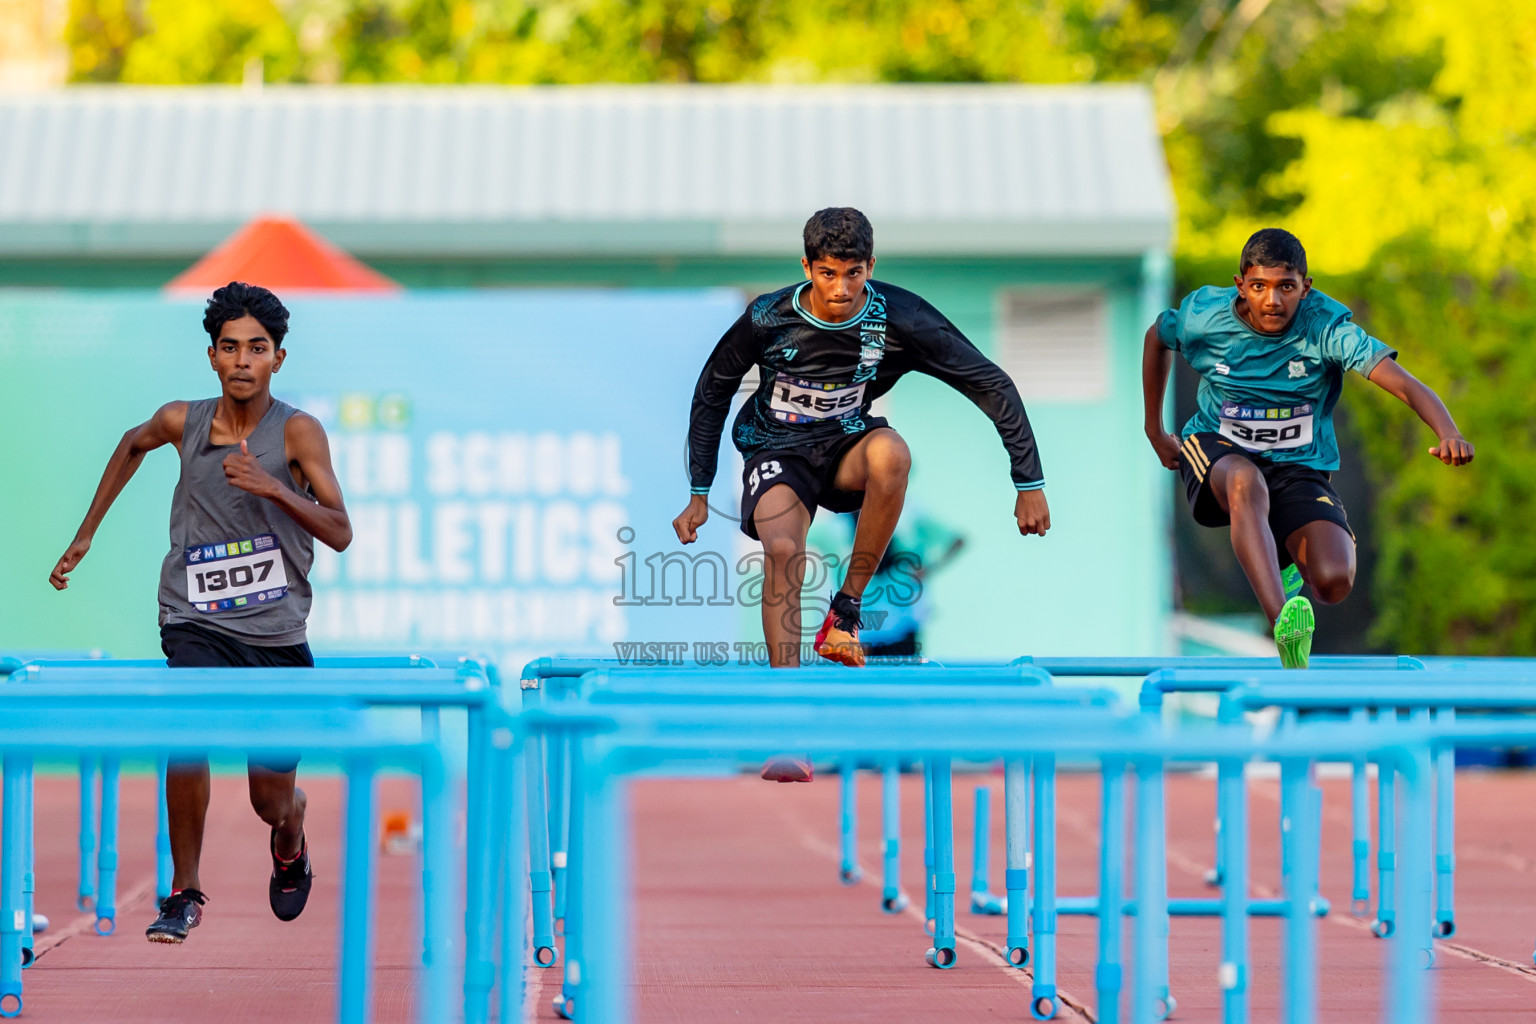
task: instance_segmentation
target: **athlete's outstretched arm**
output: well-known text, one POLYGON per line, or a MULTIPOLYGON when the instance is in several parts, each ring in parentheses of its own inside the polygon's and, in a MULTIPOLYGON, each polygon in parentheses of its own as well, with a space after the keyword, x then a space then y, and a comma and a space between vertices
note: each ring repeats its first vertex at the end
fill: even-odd
POLYGON ((88 510, 73 540, 50 574, 50 582, 58 591, 68 587, 68 576, 89 551, 94 535, 114 501, 135 473, 148 452, 167 444, 180 446, 184 429, 188 403, 172 402, 163 406, 146 422, 132 428, 125 433, 110 458, 88 510))
POLYGON ((1145 432, 1162 464, 1169 470, 1177 470, 1179 465, 1180 440, 1165 429, 1163 414, 1167 384, 1172 366, 1173 354, 1159 339, 1158 327, 1155 322, 1145 334, 1142 367, 1145 432))
POLYGON ((1049 508, 1044 495, 1044 478, 1036 443, 1020 394, 1008 374, 984 356, 954 325, 924 301, 918 305, 911 323, 898 325, 911 339, 918 370, 946 383, 966 396, 991 419, 1010 456, 1010 471, 1017 493, 1014 514, 1021 535, 1045 535, 1050 526, 1049 508))
POLYGON ((1474 446, 1463 437, 1445 405, 1434 391, 1418 380, 1393 359, 1384 357, 1369 373, 1368 379, 1412 408, 1433 432, 1439 440, 1438 444, 1429 448, 1427 452, 1449 466, 1462 466, 1472 462, 1475 454, 1474 446))
POLYGON ((232 485, 272 502, 285 511, 297 524, 323 543, 337 551, 345 550, 352 540, 352 529, 343 501, 340 487, 331 464, 328 440, 319 421, 306 413, 296 413, 285 423, 284 440, 289 465, 296 465, 315 500, 292 489, 266 471, 255 457, 249 454, 245 440, 241 442, 240 453, 226 456, 223 465, 227 480, 232 485))
POLYGON ((697 538, 697 531, 708 519, 707 497, 717 469, 719 443, 730 403, 747 371, 759 360, 762 353, 751 324, 750 311, 743 314, 722 337, 709 357, 699 377, 691 406, 688 439, 688 454, 691 496, 687 507, 673 521, 674 530, 682 544, 693 543, 697 538))

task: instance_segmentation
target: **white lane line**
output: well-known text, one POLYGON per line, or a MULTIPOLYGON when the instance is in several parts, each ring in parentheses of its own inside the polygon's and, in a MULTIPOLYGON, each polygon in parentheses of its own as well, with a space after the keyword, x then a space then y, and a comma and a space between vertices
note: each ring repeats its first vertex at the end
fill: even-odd
MULTIPOLYGON (((1013 967, 1007 963, 1004 950, 985 939, 961 929, 957 921, 956 940, 1000 970, 1014 982, 1032 990, 1034 977, 1031 969, 1013 967)), ((780 813, 799 835, 801 844, 808 850, 835 864, 841 864, 841 848, 819 838, 796 814, 781 806, 780 813)), ((1084 1002, 1061 988, 1058 983, 1057 1002, 1089 1022, 1096 1022, 1097 1018, 1084 1002)), ((909 902, 903 913, 926 926, 924 910, 909 902)), ((860 884, 876 885, 876 874, 859 862, 860 884)))
MULTIPOLYGON (((93 932, 97 916, 93 913, 79 915, 69 924, 55 931, 51 930, 34 941, 34 958, 39 959, 44 955, 76 936, 93 932)), ((115 911, 120 915, 124 911, 135 908, 153 892, 154 882, 152 879, 141 883, 119 901, 115 911)))
MULTIPOLYGON (((1444 949, 1464 959, 1515 975, 1529 982, 1536 983, 1536 968, 1511 961, 1468 945, 1443 939, 1435 939, 1434 946, 1438 949, 1444 949)), ((1324 920, 1350 928, 1370 932, 1370 923, 1337 913, 1330 913, 1324 920)), ((1514 855, 1509 855, 1508 860, 1500 856, 1499 861, 1518 871, 1529 869, 1529 862, 1514 855)), ((1253 890, 1263 898, 1278 898, 1279 894, 1274 890, 1255 884, 1253 890)), ((1256 792, 1278 804, 1279 800, 1279 791, 1267 787, 1256 792)), ((1335 822, 1347 821, 1349 816, 1335 809, 1324 811, 1335 822)), ((1465 856, 1464 849, 1458 855, 1465 856)))

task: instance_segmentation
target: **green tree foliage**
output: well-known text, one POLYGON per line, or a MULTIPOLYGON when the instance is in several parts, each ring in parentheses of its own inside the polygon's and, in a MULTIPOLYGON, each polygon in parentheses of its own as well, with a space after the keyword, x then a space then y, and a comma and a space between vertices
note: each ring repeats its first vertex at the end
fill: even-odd
POLYGON ((1372 524, 1382 555, 1374 585, 1378 643, 1405 650, 1536 653, 1536 545, 1527 545, 1526 509, 1536 475, 1536 434, 1529 412, 1536 376, 1536 102, 1536 5, 1496 0, 943 0, 276 0, 71 0, 70 47, 77 81, 238 82, 257 66, 267 81, 479 83, 700 82, 1146 82, 1155 92, 1180 209, 1179 271, 1184 286, 1227 278, 1244 237, 1260 225, 1284 223, 1305 240, 1321 286, 1356 306, 1359 321, 1401 350, 1404 364, 1441 392, 1480 453, 1471 471, 1451 472, 1424 454, 1432 440, 1410 412, 1366 386, 1345 392, 1380 498, 1372 524))
POLYGON ((72 74, 76 80, 144 84, 240 83, 252 69, 259 68, 264 79, 277 82, 300 79, 298 42, 282 8, 271 0, 221 0, 211 3, 183 3, 172 0, 71 0, 71 16, 67 30, 72 74))

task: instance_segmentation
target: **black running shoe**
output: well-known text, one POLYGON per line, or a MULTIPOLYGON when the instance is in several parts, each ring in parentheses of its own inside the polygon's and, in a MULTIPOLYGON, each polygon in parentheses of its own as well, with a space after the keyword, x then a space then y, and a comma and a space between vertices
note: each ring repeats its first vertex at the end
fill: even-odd
POLYGON ((145 930, 149 942, 180 944, 185 940, 190 930, 200 924, 202 916, 202 906, 206 901, 206 896, 197 889, 188 888, 175 892, 160 902, 158 918, 145 930))
POLYGON ((273 868, 269 886, 269 899, 272 910, 279 920, 288 921, 296 919, 305 908, 312 884, 313 878, 307 846, 307 838, 301 839, 301 850, 294 860, 285 863, 278 858, 275 852, 276 830, 272 829, 271 848, 273 868))

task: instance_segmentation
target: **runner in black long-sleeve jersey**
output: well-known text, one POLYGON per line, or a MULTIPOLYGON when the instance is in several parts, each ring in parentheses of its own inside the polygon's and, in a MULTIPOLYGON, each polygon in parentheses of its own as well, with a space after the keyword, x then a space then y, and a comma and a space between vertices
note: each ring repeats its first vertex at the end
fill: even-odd
POLYGON ((930 374, 964 393, 993 420, 1009 454, 1017 496, 1014 513, 1021 534, 1044 534, 1050 525, 1036 445, 1019 394, 1007 374, 981 354, 945 317, 914 293, 869 279, 874 267, 872 226, 859 210, 837 208, 818 211, 804 227, 806 281, 757 298, 717 344, 699 379, 692 404, 689 443, 692 498, 673 525, 682 543, 692 543, 708 515, 706 498, 716 471, 719 440, 730 403, 748 369, 759 366, 762 382, 737 416, 731 436, 744 458, 742 530, 763 543, 766 563, 762 622, 773 666, 799 664, 801 583, 807 530, 818 505, 836 513, 862 509, 846 576, 815 639, 819 655, 856 667, 865 661, 858 640, 860 598, 888 543, 901 512, 910 463, 908 446, 883 418, 870 415, 870 405, 910 370, 930 374))

